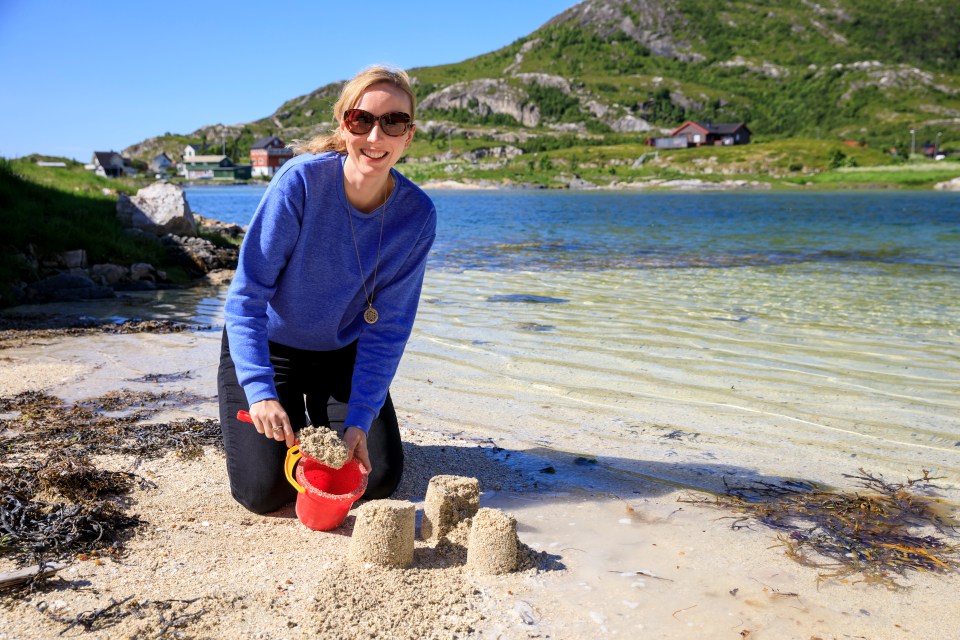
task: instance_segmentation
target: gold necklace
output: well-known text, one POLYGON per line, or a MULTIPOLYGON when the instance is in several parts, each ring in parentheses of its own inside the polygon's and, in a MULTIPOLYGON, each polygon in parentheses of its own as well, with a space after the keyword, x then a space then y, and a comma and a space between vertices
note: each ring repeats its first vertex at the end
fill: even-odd
POLYGON ((381 222, 374 276, 369 293, 367 289, 363 273, 362 264, 351 214, 349 206, 349 200, 346 194, 346 188, 344 183, 344 196, 348 204, 347 208, 348 220, 350 224, 352 237, 358 262, 358 266, 363 287, 365 300, 367 303, 367 308, 363 314, 364 321, 368 324, 373 324, 377 322, 379 315, 377 311, 373 306, 373 302, 379 266, 380 250, 382 242, 383 229, 386 210, 386 206, 390 191, 389 186, 389 178, 388 176, 387 188, 381 208, 381 222))

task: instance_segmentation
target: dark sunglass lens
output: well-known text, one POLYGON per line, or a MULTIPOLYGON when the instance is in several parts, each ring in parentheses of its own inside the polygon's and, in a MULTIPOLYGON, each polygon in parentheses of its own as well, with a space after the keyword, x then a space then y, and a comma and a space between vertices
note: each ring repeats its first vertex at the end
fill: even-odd
POLYGON ((366 134, 372 129, 375 119, 372 114, 358 109, 350 109, 344 115, 344 120, 347 128, 351 133, 358 134, 366 134))
POLYGON ((407 126, 410 122, 410 115, 400 112, 391 112, 380 117, 381 124, 385 133, 392 136, 399 136, 406 132, 407 126))

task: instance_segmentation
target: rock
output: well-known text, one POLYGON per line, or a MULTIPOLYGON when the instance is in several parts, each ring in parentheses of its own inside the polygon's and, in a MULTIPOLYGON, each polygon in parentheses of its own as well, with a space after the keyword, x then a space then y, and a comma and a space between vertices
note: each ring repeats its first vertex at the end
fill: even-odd
POLYGON ((169 182, 162 180, 141 189, 132 197, 122 194, 118 197, 117 210, 117 217, 123 226, 139 229, 160 236, 171 234, 191 237, 196 236, 196 223, 182 188, 169 182))
POLYGON ((221 286, 229 284, 232 280, 235 274, 235 270, 229 269, 214 269, 200 279, 201 283, 213 286, 221 286))
POLYGON ((578 176, 576 176, 568 181, 568 187, 571 189, 592 189, 597 187, 597 185, 593 183, 583 179, 578 176))
POLYGON ((541 120, 538 106, 529 102, 529 98, 525 91, 510 85, 501 79, 482 78, 469 82, 456 83, 426 97, 419 106, 423 109, 433 109, 448 110, 456 108, 466 109, 479 115, 487 115, 491 113, 497 113, 509 115, 522 124, 529 127, 537 126, 541 120))
POLYGON ((111 286, 121 282, 128 274, 128 269, 120 265, 107 263, 94 265, 90 269, 90 275, 93 280, 102 285, 111 286))
POLYGON ((216 247, 213 243, 204 238, 178 236, 171 234, 166 234, 161 240, 170 256, 175 262, 183 267, 192 275, 197 277, 202 276, 213 270, 222 269, 234 270, 237 265, 239 251, 235 248, 216 247))
POLYGON ((77 250, 66 251, 61 254, 61 258, 64 265, 67 269, 80 268, 85 268, 87 265, 87 257, 85 249, 75 249, 77 250))
POLYGON ((947 181, 938 183, 934 185, 934 189, 938 190, 955 191, 960 191, 960 177, 947 181))
POLYGON ((131 281, 140 281, 144 280, 151 281, 156 281, 156 270, 150 263, 135 263, 130 266, 129 272, 131 281))
POLYGON ((98 284, 85 275, 61 273, 27 285, 25 293, 26 299, 31 302, 54 302, 109 298, 116 297, 112 288, 98 284))
POLYGON ((632 132, 643 132, 658 129, 646 121, 631 115, 626 115, 615 120, 609 124, 613 130, 621 133, 632 132))

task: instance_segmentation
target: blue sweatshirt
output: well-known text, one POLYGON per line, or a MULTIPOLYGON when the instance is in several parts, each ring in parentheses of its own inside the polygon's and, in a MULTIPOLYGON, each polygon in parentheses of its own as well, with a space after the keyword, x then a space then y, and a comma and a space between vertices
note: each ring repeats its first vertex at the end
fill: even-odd
POLYGON ((391 169, 396 184, 386 204, 378 269, 377 248, 381 233, 381 208, 367 215, 354 208, 345 197, 343 182, 343 155, 331 153, 299 155, 284 164, 272 180, 253 217, 241 247, 238 268, 229 289, 225 307, 225 320, 231 355, 249 404, 277 397, 267 340, 298 349, 322 351, 340 349, 357 340, 357 353, 345 424, 367 431, 384 402, 414 324, 427 258, 435 236, 436 212, 430 197, 402 175, 391 169), (358 249, 367 290, 380 317, 372 326, 361 318, 367 307, 357 257, 358 249), (356 249, 351 230, 351 218, 356 236, 356 249))

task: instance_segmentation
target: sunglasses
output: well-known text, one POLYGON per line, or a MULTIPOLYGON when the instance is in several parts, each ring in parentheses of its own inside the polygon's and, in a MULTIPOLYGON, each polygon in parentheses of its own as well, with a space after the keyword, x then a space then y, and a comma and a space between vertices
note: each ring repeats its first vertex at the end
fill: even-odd
POLYGON ((381 131, 388 136, 400 136, 407 132, 412 120, 409 114, 401 112, 392 112, 377 116, 361 109, 348 109, 343 116, 343 123, 349 132, 356 135, 364 135, 370 132, 375 124, 379 123, 381 131))

